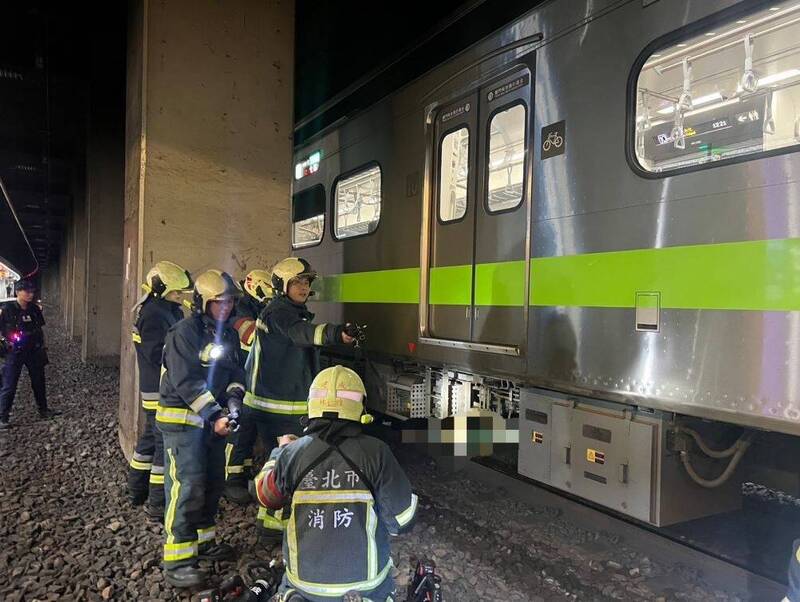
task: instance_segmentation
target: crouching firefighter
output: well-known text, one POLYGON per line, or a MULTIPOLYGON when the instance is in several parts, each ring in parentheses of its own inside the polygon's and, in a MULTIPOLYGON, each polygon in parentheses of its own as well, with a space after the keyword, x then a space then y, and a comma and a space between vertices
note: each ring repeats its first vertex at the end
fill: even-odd
MULTIPOLYGON (((314 314, 308 311, 306 305, 316 273, 305 259, 292 257, 283 260, 274 266, 270 280, 275 297, 261 313, 256 323, 256 334, 246 367, 247 376, 242 427, 228 463, 228 477, 226 485, 226 497, 238 503, 248 503, 250 499, 247 488, 246 461, 252 458, 256 434, 260 437, 267 453, 275 446, 277 437, 289 433, 299 435, 302 430, 299 419, 307 413, 307 392, 313 378, 320 371, 320 347, 329 345, 354 343, 354 339, 346 333, 347 325, 313 324, 314 314)), ((259 535, 263 538, 281 539, 284 523, 279 514, 260 508, 257 520, 259 535)))
POLYGON ((165 342, 159 404, 156 419, 164 438, 166 511, 165 518, 164 572, 166 581, 175 587, 192 587, 204 583, 205 575, 197 568, 198 559, 233 560, 236 554, 232 546, 215 542, 215 519, 225 479, 224 439, 230 432, 229 417, 223 415, 223 408, 227 406, 232 415, 240 405, 244 392, 244 373, 238 359, 238 336, 227 324, 238 290, 235 283, 227 273, 211 270, 199 275, 194 286, 193 305, 194 315, 181 321, 170 330, 165 342))
POLYGON ((147 503, 147 515, 160 520, 164 516, 164 472, 163 439, 155 425, 156 413, 158 408, 161 361, 165 338, 169 329, 185 317, 181 308, 181 294, 191 291, 192 281, 188 272, 177 264, 167 261, 160 261, 149 271, 142 287, 147 294, 133 307, 134 319, 132 338, 136 350, 139 373, 139 387, 141 404, 145 414, 145 425, 130 462, 128 477, 128 494, 132 505, 137 506, 147 503))
POLYGON ((308 397, 308 426, 303 437, 293 441, 287 436, 281 438, 281 447, 275 449, 256 479, 256 488, 260 504, 271 509, 283 508, 288 502, 290 512, 283 547, 286 570, 279 591, 287 599, 295 591, 311 602, 338 600, 348 592, 357 590, 365 599, 382 602, 396 599, 388 537, 409 528, 415 516, 417 499, 405 474, 385 443, 362 433, 362 423, 370 423, 371 417, 363 414, 364 384, 356 373, 342 366, 335 366, 321 371, 311 385, 308 397))

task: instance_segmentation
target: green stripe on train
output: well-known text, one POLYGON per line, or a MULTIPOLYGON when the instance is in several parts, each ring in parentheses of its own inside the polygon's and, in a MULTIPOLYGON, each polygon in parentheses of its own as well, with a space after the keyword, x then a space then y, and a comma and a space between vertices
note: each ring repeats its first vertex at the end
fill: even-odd
POLYGON ((783 311, 800 309, 800 239, 778 239, 731 243, 685 246, 545 258, 537 258, 531 262, 531 305, 543 306, 634 307, 636 291, 661 292, 661 308, 783 311))
MULTIPOLYGON (((661 308, 781 311, 800 310, 800 239, 767 240, 609 252, 533 259, 530 266, 531 276, 530 305, 634 308, 637 292, 648 291, 661 293, 661 308)), ((419 268, 366 272, 329 276, 322 279, 321 301, 381 303, 419 303, 419 268)), ((477 265, 475 304, 520 307, 525 304, 524 283, 525 261, 513 261, 477 265)), ((471 265, 432 269, 430 283, 430 300, 431 304, 468 305, 470 297, 471 265)))

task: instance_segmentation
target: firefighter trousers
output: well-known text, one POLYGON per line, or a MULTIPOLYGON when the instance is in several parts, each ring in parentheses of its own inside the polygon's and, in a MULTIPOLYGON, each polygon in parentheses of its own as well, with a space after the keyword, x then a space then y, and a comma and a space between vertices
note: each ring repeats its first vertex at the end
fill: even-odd
POLYGON ((166 570, 196 564, 198 553, 215 542, 215 520, 224 486, 225 459, 224 454, 225 439, 214 435, 208 426, 201 428, 187 425, 159 424, 164 440, 165 474, 165 522, 166 541, 164 547, 163 565, 166 570))
MULTIPOLYGON (((261 439, 268 457, 273 448, 277 446, 277 437, 286 434, 302 435, 302 428, 299 415, 286 415, 267 412, 244 406, 242 414, 242 419, 236 442, 226 450, 228 458, 226 471, 228 482, 246 486, 247 479, 253 475, 247 475, 248 463, 252 466, 253 451, 257 435, 261 439)), ((259 505, 256 521, 258 530, 265 534, 276 536, 285 529, 286 523, 282 510, 269 510, 259 505)))
POLYGON ((226 476, 229 483, 240 483, 245 486, 248 479, 255 475, 248 474, 253 464, 253 452, 257 436, 261 439, 268 457, 273 448, 277 445, 277 437, 286 434, 294 434, 300 436, 302 432, 299 415, 288 415, 276 414, 255 409, 245 405, 242 410, 239 429, 233 441, 226 449, 226 476))
POLYGON ((45 367, 47 363, 47 357, 44 349, 25 350, 13 351, 6 356, 2 371, 2 386, 0 386, 0 418, 8 420, 13 404, 19 380, 23 366, 27 368, 39 413, 47 410, 47 405, 45 379, 45 367))
MULTIPOLYGON (((365 602, 394 602, 399 600, 395 583, 390 570, 390 573, 384 581, 376 588, 368 592, 359 592, 365 602)), ((297 593, 303 596, 305 602, 329 602, 334 599, 341 600, 328 596, 320 596, 312 594, 292 585, 285 573, 278 588, 278 593, 287 601, 292 593, 297 593)))
POLYGON ((165 501, 164 496, 164 453, 163 436, 156 426, 156 410, 145 409, 145 425, 137 444, 129 466, 128 481, 128 493, 132 503, 137 506, 147 500, 150 507, 157 509, 163 509, 165 501))

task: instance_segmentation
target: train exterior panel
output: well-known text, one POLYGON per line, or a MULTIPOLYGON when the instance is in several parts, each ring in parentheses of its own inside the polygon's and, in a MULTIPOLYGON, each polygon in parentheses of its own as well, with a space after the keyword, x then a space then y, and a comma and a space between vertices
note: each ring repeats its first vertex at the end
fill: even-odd
POLYGON ((308 258, 321 273, 314 310, 323 321, 345 319, 369 324, 368 354, 431 366, 445 366, 518 384, 793 434, 800 434, 800 164, 795 145, 800 140, 776 146, 768 136, 779 135, 785 121, 800 123, 800 116, 780 116, 799 94, 789 86, 765 89, 792 70, 769 71, 775 56, 800 64, 792 47, 765 50, 774 21, 792 32, 793 4, 723 1, 549 1, 363 112, 328 130, 295 151, 294 252, 308 258), (702 150, 711 159, 696 160, 679 146, 699 128, 701 100, 720 94, 719 105, 756 107, 741 114, 755 123, 728 133, 758 141, 751 153, 742 142, 715 145, 714 133, 702 150), (763 94, 757 89, 750 95, 723 88, 707 94, 701 86, 746 67, 724 63, 703 37, 727 36, 745 64, 747 30, 741 29, 752 19, 759 26, 753 47, 762 72, 763 94), (688 68, 694 69, 694 105, 677 115, 688 68), (641 81, 659 85, 662 71, 678 83, 645 90, 641 81), (660 54, 676 53, 675 64, 651 67, 660 54), (325 196, 312 202, 300 194, 314 187, 325 196), (673 120, 686 119, 680 134, 669 138, 673 120), (678 54, 690 43, 693 56, 684 63, 678 54), (769 120, 776 117, 778 134, 769 134, 769 120))

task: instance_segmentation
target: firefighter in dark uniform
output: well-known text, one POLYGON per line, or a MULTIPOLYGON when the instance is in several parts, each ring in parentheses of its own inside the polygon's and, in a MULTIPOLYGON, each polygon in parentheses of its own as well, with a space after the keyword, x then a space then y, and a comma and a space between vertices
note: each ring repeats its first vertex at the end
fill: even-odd
POLYGON ((139 373, 139 387, 141 404, 145 414, 145 425, 130 462, 128 476, 128 492, 131 503, 136 507, 147 502, 146 512, 153 518, 162 519, 164 512, 164 475, 163 438, 155 426, 155 418, 158 407, 162 352, 167 331, 185 317, 181 308, 181 294, 191 290, 192 282, 189 273, 179 265, 168 261, 160 261, 149 271, 142 287, 147 295, 132 309, 135 315, 132 338, 136 350, 139 373))
MULTIPOLYGON (((249 354, 255 337, 256 321, 267 304, 274 297, 271 282, 271 274, 265 270, 257 269, 249 272, 240 284, 244 292, 237 302, 234 314, 230 319, 231 324, 239 336, 243 366, 249 354)), ((253 464, 252 449, 251 455, 247 457, 238 465, 230 465, 233 452, 239 433, 234 433, 229 437, 229 441, 226 447, 226 479, 231 475, 236 475, 233 479, 248 479, 252 477, 248 473, 253 464)), ((247 504, 251 500, 246 490, 241 487, 226 488, 226 493, 230 491, 232 501, 242 504, 247 504)), ((242 421, 247 419, 242 415, 242 421)))
MULTIPOLYGON (((345 332, 346 326, 312 322, 314 315, 306 308, 306 302, 311 294, 311 285, 316 275, 308 262, 301 258, 287 258, 275 265, 272 272, 272 287, 276 296, 263 311, 256 323, 256 336, 246 367, 247 375, 242 426, 229 463, 232 467, 242 466, 246 459, 251 457, 257 433, 260 437, 267 453, 275 446, 277 437, 288 433, 301 434, 300 418, 307 413, 307 392, 312 380, 320 370, 320 348, 327 345, 352 344, 355 340, 345 332)), ((279 516, 260 507, 257 519, 260 537, 281 538, 285 521, 279 516)), ((234 473, 230 469, 225 494, 230 499, 246 504, 249 499, 245 475, 234 473)))
POLYGON ((27 368, 40 417, 46 419, 61 413, 48 408, 45 380, 45 367, 48 363, 42 327, 46 324, 41 309, 34 301, 36 286, 31 280, 22 279, 15 282, 14 289, 17 300, 3 303, 0 307, 0 345, 5 355, 5 363, 2 370, 2 386, 0 386, 0 429, 10 428, 10 415, 19 379, 23 366, 27 368))
POLYGON ((288 503, 290 513, 283 548, 286 570, 279 592, 285 600, 295 591, 310 602, 328 602, 341 599, 349 591, 359 592, 364 598, 383 602, 395 599, 389 538, 412 526, 417 506, 417 499, 406 476, 386 444, 363 433, 361 424, 371 422, 371 417, 363 414, 364 384, 356 372, 341 366, 334 366, 319 373, 311 385, 308 397, 308 426, 302 438, 292 441, 290 434, 283 437, 256 479, 256 489, 260 504, 271 509, 283 508, 288 503))
POLYGON ((156 420, 164 439, 166 509, 164 523, 166 533, 163 568, 166 581, 175 587, 192 587, 205 582, 205 575, 197 566, 198 557, 213 560, 234 560, 235 552, 230 545, 215 542, 215 519, 225 479, 224 439, 230 432, 229 417, 222 415, 225 406, 232 412, 240 406, 244 391, 244 372, 238 357, 239 342, 235 332, 227 323, 239 290, 229 274, 212 269, 200 275, 195 282, 193 299, 194 315, 179 322, 168 333, 164 348, 160 397, 156 420))

